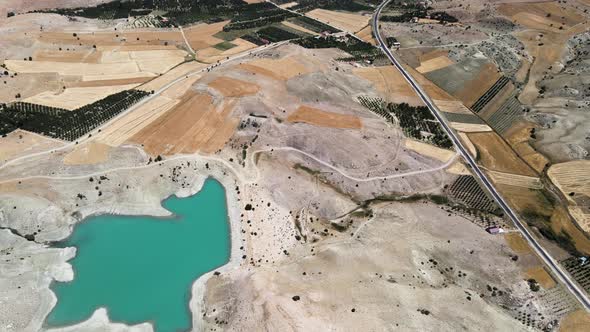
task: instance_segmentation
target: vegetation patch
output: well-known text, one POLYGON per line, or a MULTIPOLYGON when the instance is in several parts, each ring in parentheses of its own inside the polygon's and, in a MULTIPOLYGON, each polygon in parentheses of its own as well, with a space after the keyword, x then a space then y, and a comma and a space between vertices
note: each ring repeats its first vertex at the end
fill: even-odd
POLYGON ((219 43, 213 46, 215 48, 219 50, 224 51, 231 49, 231 48, 236 47, 236 45, 230 42, 226 41, 219 43))
POLYGON ((0 135, 6 135, 18 128, 55 138, 72 141, 84 135, 128 108, 150 93, 138 90, 127 90, 112 95, 93 103, 71 111, 42 105, 20 102, 9 105, 0 105, 0 135))
POLYGON ((400 126, 406 136, 443 148, 450 148, 454 145, 442 128, 440 124, 434 117, 427 107, 423 106, 411 106, 406 103, 394 104, 396 103, 387 103, 379 98, 370 98, 362 96, 358 98, 360 103, 367 108, 378 115, 384 117, 387 121, 400 126))

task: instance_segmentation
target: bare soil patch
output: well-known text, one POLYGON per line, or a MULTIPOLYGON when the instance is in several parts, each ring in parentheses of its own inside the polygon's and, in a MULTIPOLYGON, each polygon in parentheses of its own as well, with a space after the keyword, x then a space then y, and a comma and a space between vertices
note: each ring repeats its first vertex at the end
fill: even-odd
POLYGON ((278 80, 287 80, 296 76, 312 72, 309 68, 292 56, 288 56, 280 59, 257 59, 244 64, 239 65, 240 69, 272 78, 278 80))
POLYGON ((323 127, 339 128, 358 129, 362 128, 362 123, 359 117, 352 115, 341 114, 325 111, 308 106, 303 105, 298 108, 287 117, 287 121, 296 123, 300 122, 323 127))
POLYGON ((520 121, 513 125, 504 135, 506 139, 520 157, 524 159, 536 172, 541 173, 549 162, 547 158, 532 147, 529 142, 530 138, 530 132, 531 128, 536 128, 535 124, 524 121, 520 121))
POLYGON ((105 144, 94 142, 89 142, 77 147, 71 152, 67 154, 64 158, 64 165, 88 165, 101 163, 106 161, 109 157, 111 147, 105 144))
POLYGON ((589 313, 583 309, 579 309, 566 315, 560 322, 559 331, 562 332, 583 332, 587 331, 588 326, 590 326, 590 313, 589 313))
POLYGON ((223 76, 216 79, 209 83, 209 87, 210 87, 218 91, 225 97, 239 97, 256 94, 260 89, 259 85, 245 81, 235 79, 223 76))

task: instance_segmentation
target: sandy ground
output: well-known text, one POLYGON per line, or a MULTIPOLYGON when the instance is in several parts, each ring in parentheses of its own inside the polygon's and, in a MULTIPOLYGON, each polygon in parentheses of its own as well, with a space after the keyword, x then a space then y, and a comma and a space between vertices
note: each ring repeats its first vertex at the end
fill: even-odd
POLYGON ((95 164, 104 162, 108 160, 109 156, 110 148, 108 145, 92 142, 89 142, 79 146, 71 152, 64 157, 64 164, 69 165, 80 165, 95 164))
POLYGON ((323 110, 303 105, 298 108, 287 117, 287 121, 296 123, 300 122, 314 125, 324 127, 341 128, 358 129, 362 127, 362 123, 359 117, 350 115, 346 115, 323 111, 323 110))
POLYGON ((298 75, 309 73, 310 71, 305 65, 293 57, 284 57, 280 59, 268 59, 266 58, 253 60, 245 64, 240 65, 240 69, 241 69, 265 76, 267 76, 279 80, 286 80, 294 77, 298 75))
POLYGON ((352 33, 358 32, 368 25, 371 16, 365 15, 361 15, 350 13, 333 11, 321 9, 315 9, 304 14, 305 15, 338 28, 338 29, 352 33))
POLYGON ((261 88, 256 84, 227 77, 220 77, 209 83, 209 87, 213 88, 219 92, 225 97, 241 97, 256 94, 261 88))
POLYGON ((559 331, 562 332, 580 332, 585 331, 590 323, 590 314, 582 309, 581 309, 567 315, 562 321, 559 331))

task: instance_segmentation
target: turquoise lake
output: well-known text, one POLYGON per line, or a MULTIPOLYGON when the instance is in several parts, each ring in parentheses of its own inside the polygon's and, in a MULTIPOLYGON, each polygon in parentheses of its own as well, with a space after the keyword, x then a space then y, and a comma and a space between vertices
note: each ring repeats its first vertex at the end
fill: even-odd
POLYGON ((74 279, 70 282, 54 282, 50 288, 57 294, 57 305, 46 318, 46 326, 51 327, 72 325, 88 319, 97 308, 106 307, 111 321, 132 324, 151 322, 157 332, 186 331, 193 325, 189 305, 192 284, 200 276, 228 262, 230 257, 230 232, 224 187, 216 180, 208 179, 200 192, 190 197, 180 198, 172 196, 161 204, 175 215, 169 219, 145 216, 102 215, 88 218, 76 226, 71 236, 56 246, 63 247, 75 246, 77 250, 76 257, 69 261, 73 265, 74 279))

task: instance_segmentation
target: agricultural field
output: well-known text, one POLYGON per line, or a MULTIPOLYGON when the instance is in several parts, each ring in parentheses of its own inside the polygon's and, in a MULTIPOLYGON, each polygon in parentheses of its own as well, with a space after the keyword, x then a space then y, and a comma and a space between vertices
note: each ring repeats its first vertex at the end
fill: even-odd
POLYGON ((370 16, 341 12, 327 10, 321 9, 315 9, 308 12, 304 15, 324 23, 328 24, 346 32, 355 33, 359 32, 369 24, 370 16))
POLYGON ((574 161, 556 164, 552 165, 546 173, 553 183, 558 187, 562 194, 567 199, 571 215, 575 218, 579 226, 586 232, 590 232, 590 162, 586 160, 574 161))
POLYGON ((334 113, 311 107, 303 105, 305 106, 301 106, 287 117, 287 121, 296 123, 299 122, 306 123, 323 127, 358 129, 362 128, 362 122, 357 116, 334 113))

